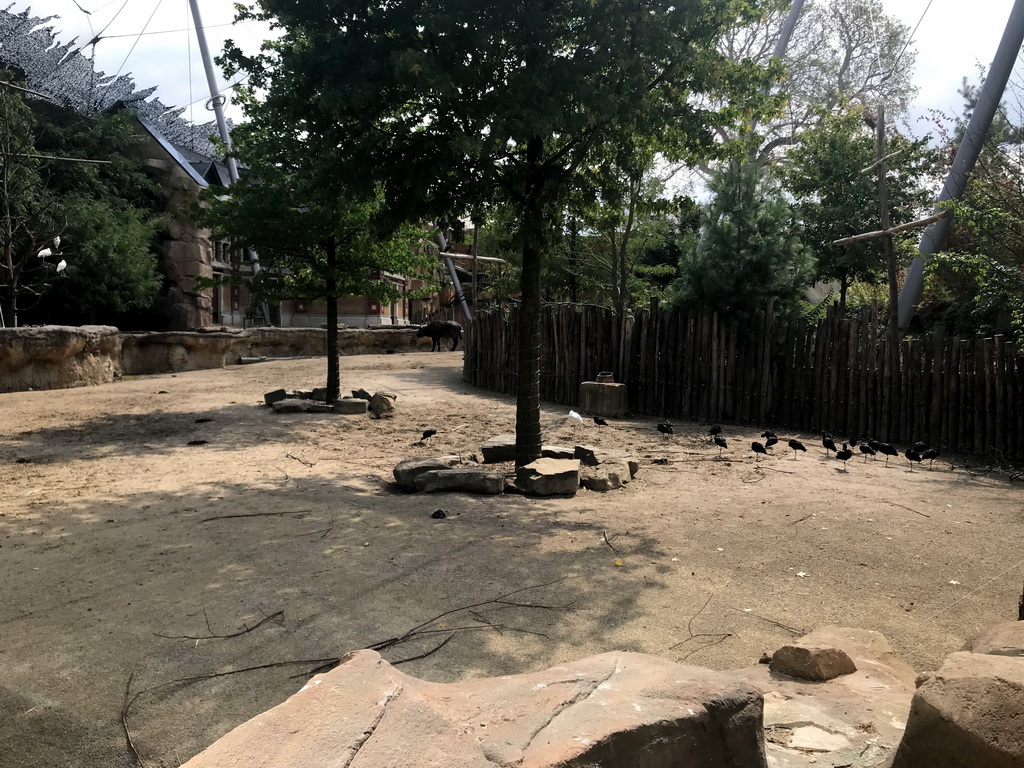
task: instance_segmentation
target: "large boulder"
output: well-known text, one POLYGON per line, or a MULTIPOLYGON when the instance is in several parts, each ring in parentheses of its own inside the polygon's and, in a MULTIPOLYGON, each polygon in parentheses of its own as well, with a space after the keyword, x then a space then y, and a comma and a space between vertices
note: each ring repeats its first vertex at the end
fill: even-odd
POLYGON ((997 625, 975 636, 966 642, 961 650, 976 653, 1009 656, 1024 657, 1024 621, 1014 621, 997 625))
POLYGON ((430 470, 419 475, 415 481, 416 490, 429 493, 442 492, 460 492, 490 495, 496 495, 504 492, 505 478, 503 473, 499 472, 475 469, 443 469, 441 470, 430 470))
POLYGON ((583 466, 580 477, 581 486, 593 491, 604 492, 617 489, 630 482, 632 475, 629 464, 624 460, 619 460, 615 462, 610 461, 597 466, 583 466))
POLYGON ((856 666, 846 653, 840 649, 821 645, 801 643, 797 645, 786 645, 775 651, 769 665, 770 671, 802 679, 820 682, 831 680, 841 675, 851 674, 857 670, 856 666))
POLYGON ((516 478, 516 486, 527 495, 541 496, 562 495, 575 495, 578 490, 580 481, 580 461, 574 460, 541 458, 519 469, 516 478))
POLYGON ((565 446, 542 445, 541 452, 541 458, 567 459, 571 459, 575 458, 575 452, 573 447, 565 446))
POLYGON ((612 652, 535 673, 447 684, 427 682, 405 675, 382 660, 377 653, 363 650, 347 655, 337 669, 316 677, 284 703, 240 726, 185 764, 184 768, 316 768, 427 767, 492 768, 515 765, 521 768, 676 768, 764 768, 766 764, 761 724, 762 704, 758 690, 718 673, 639 654, 612 652))
MULTIPOLYGON (((394 404, 397 399, 397 395, 389 392, 376 392, 369 401, 369 409, 376 418, 390 417, 395 412, 395 406, 394 404)), ((355 398, 361 400, 363 398, 355 398)))
POLYGON ((579 459, 584 466, 596 467, 606 464, 618 465, 625 462, 629 470, 629 479, 635 476, 639 469, 639 464, 634 458, 593 446, 584 444, 577 444, 574 449, 574 458, 579 459))
POLYGON ((417 477, 426 472, 434 470, 443 470, 448 469, 460 463, 460 457, 455 455, 410 459, 400 462, 392 471, 397 484, 405 491, 413 492, 417 490, 415 483, 417 477))
POLYGON ((296 413, 308 411, 311 403, 307 400, 294 398, 287 398, 273 401, 271 405, 275 413, 296 413))
POLYGON ((266 406, 272 406, 274 403, 282 401, 289 398, 289 392, 282 388, 264 394, 264 402, 266 406))
POLYGON ((1021 768, 1024 764, 1024 661, 1016 657, 964 652, 949 655, 939 671, 925 679, 914 696, 905 732, 893 763, 893 768, 963 768, 970 766, 989 768, 1021 768))
POLYGON ((341 398, 333 403, 335 413, 347 415, 355 415, 367 413, 369 403, 365 400, 358 398, 341 398))
POLYGON ((481 454, 483 463, 497 463, 515 460, 515 442, 516 438, 514 433, 506 433, 494 437, 487 440, 481 444, 481 454))

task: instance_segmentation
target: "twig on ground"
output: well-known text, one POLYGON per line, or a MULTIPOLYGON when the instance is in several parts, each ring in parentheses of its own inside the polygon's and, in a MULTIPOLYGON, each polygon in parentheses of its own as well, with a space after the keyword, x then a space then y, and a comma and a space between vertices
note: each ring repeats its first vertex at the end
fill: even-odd
POLYGON ((468 424, 470 423, 465 423, 446 430, 448 432, 454 432, 462 429, 470 425, 468 424))
POLYGON ((811 513, 804 516, 799 519, 788 524, 788 525, 793 526, 798 524, 815 516, 815 513, 811 513))
POLYGON ((931 518, 931 515, 924 513, 904 505, 895 502, 887 501, 886 503, 915 513, 926 518, 931 518))
POLYGON ((391 662, 392 666, 425 658, 436 652, 446 645, 454 636, 454 632, 452 632, 439 644, 427 652, 414 656, 401 659, 391 662))
POLYGON ((200 520, 200 523, 204 523, 217 520, 241 518, 263 517, 274 516, 298 515, 305 516, 309 514, 309 510, 292 510, 290 511, 262 512, 258 513, 245 513, 221 515, 210 517, 200 520))
POLYGON ((130 698, 131 692, 131 686, 134 675, 134 671, 130 672, 126 682, 121 712, 121 722, 126 741, 126 745, 131 752, 138 764, 145 767, 146 765, 133 741, 128 720, 129 709, 134 699, 130 698))
POLYGON ((192 636, 188 635, 180 636, 171 636, 158 633, 154 633, 155 636, 167 639, 201 640, 206 639, 228 639, 238 637, 253 631, 259 627, 266 623, 275 621, 282 618, 284 614, 283 609, 265 617, 252 626, 243 625, 243 629, 229 634, 217 634, 212 631, 207 618, 207 627, 209 634, 205 636, 192 636))
POLYGON ((305 466, 305 467, 310 468, 314 467, 317 462, 310 462, 300 457, 294 455, 290 453, 286 453, 286 457, 297 461, 305 466))
POLYGON ((621 552, 613 546, 608 538, 606 531, 602 531, 604 541, 615 554, 621 556, 621 552))
POLYGON ((688 637, 678 643, 670 646, 668 650, 672 650, 693 640, 699 638, 717 638, 715 642, 709 644, 692 650, 686 654, 683 658, 687 658, 694 652, 719 644, 729 637, 735 636, 733 632, 725 633, 692 633, 692 624, 697 617, 707 608, 714 596, 712 593, 704 604, 687 622, 687 627, 688 637))
POLYGON ((805 635, 807 631, 792 627, 787 625, 753 612, 747 611, 730 606, 725 606, 729 609, 751 617, 756 618, 785 630, 797 636, 805 635))

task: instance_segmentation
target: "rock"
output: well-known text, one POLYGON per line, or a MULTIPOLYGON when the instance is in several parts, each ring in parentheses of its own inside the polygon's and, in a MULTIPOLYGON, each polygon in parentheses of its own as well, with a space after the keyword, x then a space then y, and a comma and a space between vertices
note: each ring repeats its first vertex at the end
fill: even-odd
POLYGON ((378 392, 373 395, 369 401, 369 410, 378 418, 392 415, 395 410, 394 403, 398 396, 387 392, 378 392))
POLYGON ((372 395, 364 389, 359 389, 355 390, 352 390, 352 398, 363 399, 369 401, 372 399, 372 395))
POLYGON ((277 413, 295 413, 308 411, 310 406, 310 402, 305 400, 288 398, 276 401, 272 405, 273 410, 277 413))
POLYGON ((606 653, 540 672, 444 684, 412 678, 383 661, 376 652, 365 650, 346 655, 337 669, 314 678, 286 702, 236 728, 186 764, 183 768, 224 768, 229 765, 256 768, 333 768, 340 765, 373 766, 488 768, 516 765, 522 768, 706 766, 710 768, 764 768, 766 764, 761 727, 762 701, 756 689, 714 672, 636 653, 606 653))
POLYGON ((839 676, 855 672, 858 668, 845 652, 836 648, 802 643, 798 645, 787 645, 776 650, 772 657, 769 667, 772 672, 812 681, 827 681, 839 676))
POLYGON ((315 400, 326 402, 327 398, 327 387, 319 387, 315 388, 311 391, 311 398, 315 400))
POLYGON ((448 469, 460 463, 459 457, 453 455, 437 457, 410 459, 400 462, 393 470, 393 474, 398 485, 404 490, 411 492, 417 491, 415 481, 418 476, 427 471, 448 469))
POLYGON ((349 415, 362 414, 366 414, 369 405, 366 400, 355 398, 341 398, 333 404, 335 413, 349 415))
POLYGON ((571 459, 575 458, 574 452, 574 448, 563 446, 553 446, 543 445, 541 451, 541 458, 567 459, 571 459))
POLYGON ((574 459, 570 460, 541 458, 519 469, 517 473, 516 484, 521 491, 529 495, 539 496, 562 495, 575 495, 578 490, 580 481, 580 462, 574 459))
POLYGON ((636 459, 628 456, 625 460, 629 469, 631 479, 634 478, 638 472, 640 467, 639 463, 636 459))
POLYGON ((307 404, 306 411, 312 413, 335 413, 335 405, 324 402, 312 401, 307 404))
POLYGON ((592 491, 605 492, 619 488, 630 481, 632 477, 628 463, 621 460, 615 463, 609 462, 596 467, 588 466, 583 468, 580 475, 580 485, 592 491))
POLYGON ((440 470, 429 470, 418 475, 414 482, 417 490, 429 493, 452 491, 490 495, 503 494, 505 481, 504 474, 500 472, 474 469, 442 469, 440 470))
POLYGON ((639 471, 639 463, 633 458, 592 446, 580 444, 574 447, 574 458, 579 459, 584 466, 600 466, 607 463, 616 464, 626 461, 629 471, 629 480, 639 471))
MULTIPOLYGON (((298 389, 288 390, 288 397, 296 399, 313 399, 313 390, 298 389)), ((324 399, 323 397, 318 399, 324 399)))
POLYGON ((947 657, 941 669, 922 684, 913 697, 909 719, 892 768, 963 768, 968 765, 989 768, 1021 768, 1024 764, 1024 663, 1019 658, 982 653, 958 652, 947 657))
POLYGON ((515 460, 515 433, 508 433, 496 436, 488 440, 481 444, 482 463, 495 463, 515 460))
POLYGON ((264 401, 266 406, 271 406, 275 403, 285 400, 289 397, 287 390, 283 389, 279 389, 274 391, 266 393, 264 396, 264 401))
POLYGON ((1024 621, 1013 621, 997 625, 979 634, 967 641, 961 650, 967 652, 1019 657, 1024 656, 1024 621))

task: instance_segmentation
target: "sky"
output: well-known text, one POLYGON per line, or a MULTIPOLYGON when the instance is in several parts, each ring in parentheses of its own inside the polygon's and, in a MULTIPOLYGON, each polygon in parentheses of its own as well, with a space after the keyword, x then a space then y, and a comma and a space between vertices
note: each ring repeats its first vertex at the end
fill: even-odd
MULTIPOLYGON (((138 88, 158 86, 157 94, 166 105, 188 107, 184 117, 202 123, 213 118, 204 105, 209 94, 187 0, 76 0, 14 0, 12 10, 20 11, 29 6, 35 16, 60 16, 51 22, 64 43, 76 37, 82 45, 103 29, 105 38, 95 46, 97 68, 109 74, 131 74, 138 88)), ((937 108, 949 114, 960 112, 961 101, 956 92, 964 75, 977 81, 977 63, 988 64, 994 54, 1014 0, 882 0, 888 12, 913 30, 924 16, 913 38, 918 54, 914 79, 921 90, 911 110, 913 119, 937 108)), ((269 30, 255 21, 232 26, 234 15, 233 0, 199 0, 200 12, 214 56, 222 49, 224 39, 231 39, 244 50, 255 51, 269 30)), ((921 134, 928 127, 912 119, 910 129, 921 134)), ((240 120, 241 112, 228 106, 228 116, 240 120)), ((219 88, 228 84, 218 72, 219 88)))

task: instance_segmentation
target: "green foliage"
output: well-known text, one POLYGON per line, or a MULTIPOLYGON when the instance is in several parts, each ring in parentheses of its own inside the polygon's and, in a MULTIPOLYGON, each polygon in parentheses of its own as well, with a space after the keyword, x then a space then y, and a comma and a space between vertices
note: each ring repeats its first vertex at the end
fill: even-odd
MULTIPOLYGON (((876 175, 860 173, 875 160, 875 140, 873 130, 865 123, 871 117, 859 109, 844 114, 825 117, 819 126, 803 134, 800 145, 790 151, 784 177, 787 189, 797 201, 796 209, 804 225, 804 240, 817 257, 816 279, 840 283, 840 305, 845 306, 847 289, 855 281, 875 283, 885 275, 886 263, 882 240, 877 240, 846 246, 831 245, 833 241, 855 234, 879 229, 880 218, 876 175)), ((926 146, 927 139, 910 140, 896 134, 888 140, 888 153, 899 153, 889 161, 889 202, 891 223, 898 224, 914 220, 926 210, 931 198, 927 183, 935 168, 936 156, 926 146)), ((911 233, 897 240, 897 247, 907 253, 918 233, 911 233)))
POLYGON ((702 215, 702 235, 692 237, 680 260, 679 277, 673 285, 673 302, 684 307, 705 306, 716 310, 722 315, 745 319, 772 300, 779 311, 795 310, 811 278, 814 260, 802 242, 800 225, 780 188, 752 163, 734 161, 712 177, 708 186, 714 198, 702 215))

